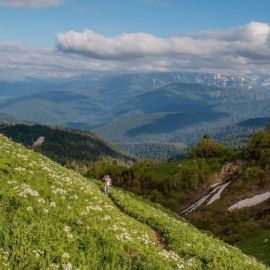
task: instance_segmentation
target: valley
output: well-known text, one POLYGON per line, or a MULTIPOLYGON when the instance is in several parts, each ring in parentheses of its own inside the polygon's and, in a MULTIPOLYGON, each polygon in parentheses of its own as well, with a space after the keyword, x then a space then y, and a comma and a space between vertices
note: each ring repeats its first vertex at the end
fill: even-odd
MULTIPOLYGON (((114 74, 91 74, 67 79, 39 80, 28 79, 21 82, 5 82, 1 91, 1 96, 9 92, 10 96, 0 102, 0 110, 18 119, 29 122, 53 125, 59 125, 94 132, 114 144, 123 146, 126 151, 131 151, 134 156, 138 149, 142 149, 142 145, 152 149, 158 154, 154 157, 162 158, 162 150, 166 144, 167 149, 165 153, 168 158, 174 155, 175 151, 174 144, 183 145, 183 149, 197 142, 205 133, 209 133, 213 138, 230 146, 242 146, 253 131, 265 125, 253 126, 241 125, 242 121, 258 118, 266 119, 269 117, 268 106, 270 98, 266 76, 252 75, 232 76, 221 74, 183 73, 114 74), (37 83, 40 88, 34 88, 37 83), (17 89, 12 92, 8 89, 17 89)), ((149 158, 154 156, 148 151, 140 151, 140 157, 149 158)))

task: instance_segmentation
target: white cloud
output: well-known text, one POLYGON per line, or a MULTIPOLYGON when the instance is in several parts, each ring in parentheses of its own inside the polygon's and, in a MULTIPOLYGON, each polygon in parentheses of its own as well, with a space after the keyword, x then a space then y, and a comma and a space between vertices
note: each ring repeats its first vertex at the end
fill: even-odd
POLYGON ((57 50, 45 48, 29 48, 17 43, 0 42, 0 76, 17 77, 32 76, 49 73, 68 74, 76 74, 94 71, 133 72, 158 71, 170 71, 225 72, 229 73, 256 72, 270 73, 270 26, 264 23, 252 22, 245 25, 231 29, 206 31, 194 33, 184 36, 174 36, 167 38, 162 38, 154 35, 143 33, 126 33, 113 37, 107 37, 90 30, 79 33, 73 31, 57 35, 57 50))
POLYGON ((124 33, 118 36, 112 37, 106 37, 91 30, 86 30, 80 33, 72 31, 65 33, 61 33, 57 35, 57 44, 59 49, 65 52, 75 53, 86 56, 98 59, 113 59, 123 61, 133 58, 152 56, 164 57, 169 56, 181 57, 188 56, 206 57, 228 55, 243 56, 247 58, 259 58, 267 56, 270 52, 269 47, 269 38, 270 26, 266 23, 252 22, 241 27, 223 31, 207 31, 195 33, 185 36, 174 36, 167 38, 161 38, 150 34, 142 33, 124 33))
POLYGON ((96 33, 91 30, 85 30, 84 32, 80 33, 72 31, 65 33, 61 33, 57 35, 57 44, 59 49, 65 52, 75 53, 99 59, 110 59, 125 60, 132 58, 150 56, 190 55, 207 55, 211 53, 220 53, 226 51, 226 44, 221 44, 222 42, 214 40, 195 39, 189 36, 179 37, 174 36, 167 39, 163 39, 146 33, 124 33, 113 38, 108 38, 96 33))
POLYGON ((53 6, 56 6, 62 3, 64 1, 62 0, 0 0, 0 5, 2 6, 18 8, 41 8, 53 6))

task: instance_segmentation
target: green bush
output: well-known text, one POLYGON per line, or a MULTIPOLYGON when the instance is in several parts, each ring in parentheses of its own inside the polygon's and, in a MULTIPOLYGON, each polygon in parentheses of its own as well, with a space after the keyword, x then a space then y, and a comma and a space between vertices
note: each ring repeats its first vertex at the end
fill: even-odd
POLYGON ((224 157, 227 155, 231 155, 235 152, 232 150, 227 149, 223 144, 218 144, 214 143, 210 136, 207 134, 203 136, 203 137, 199 142, 198 144, 191 148, 188 154, 189 158, 200 158, 219 157, 224 157))
POLYGON ((254 160, 265 166, 266 165, 270 163, 270 131, 259 131, 254 134, 244 150, 245 156, 248 160, 254 160))

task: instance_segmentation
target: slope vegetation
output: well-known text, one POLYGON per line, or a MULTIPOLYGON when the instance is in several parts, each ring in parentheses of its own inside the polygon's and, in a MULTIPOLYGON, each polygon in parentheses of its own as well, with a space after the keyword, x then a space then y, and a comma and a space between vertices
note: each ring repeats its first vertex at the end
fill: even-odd
POLYGON ((26 125, 21 124, 17 125, 0 125, 0 132, 11 139, 28 147, 34 147, 35 150, 64 165, 68 165, 72 162, 85 163, 104 158, 112 158, 124 160, 133 160, 133 158, 127 154, 123 153, 118 149, 109 144, 93 133, 80 131, 71 129, 59 128, 37 125, 26 125))
POLYGON ((229 246, 200 232, 187 223, 160 207, 150 204, 122 191, 116 190, 111 194, 118 207, 100 191, 99 187, 94 182, 90 182, 81 176, 60 166, 46 158, 17 144, 13 143, 4 137, 0 135, 0 205, 1 209, 0 228, 0 268, 5 270, 10 269, 61 269, 65 270, 80 269, 204 269, 268 269, 254 259, 243 254, 237 249, 229 246), (165 238, 166 245, 160 245, 157 234, 165 238))

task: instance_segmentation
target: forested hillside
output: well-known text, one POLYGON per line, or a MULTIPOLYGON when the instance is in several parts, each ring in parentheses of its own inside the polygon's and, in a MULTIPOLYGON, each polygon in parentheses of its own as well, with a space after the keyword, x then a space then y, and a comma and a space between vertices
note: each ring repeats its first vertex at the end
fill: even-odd
POLYGON ((250 118, 264 118, 269 117, 270 93, 267 88, 269 77, 252 74, 231 76, 222 74, 176 73, 168 73, 133 74, 89 74, 79 77, 47 81, 30 79, 20 82, 4 82, 0 98, 0 110, 22 120, 43 124, 59 125, 94 132, 111 143, 124 146, 126 151, 132 150, 134 155, 145 146, 145 151, 140 151, 139 157, 152 158, 153 154, 147 150, 151 148, 157 157, 162 157, 169 154, 175 155, 173 144, 193 145, 206 133, 210 134, 214 139, 229 146, 240 147, 247 141, 248 137, 258 126, 239 125, 237 124, 250 118))
POLYGON ((37 125, 29 125, 19 124, 17 125, 0 125, 0 132, 15 141, 35 150, 64 165, 70 166, 74 168, 78 165, 82 166, 88 163, 102 159, 117 159, 125 161, 134 160, 134 158, 129 155, 122 152, 117 148, 104 141, 94 133, 56 127, 52 127, 37 125))

